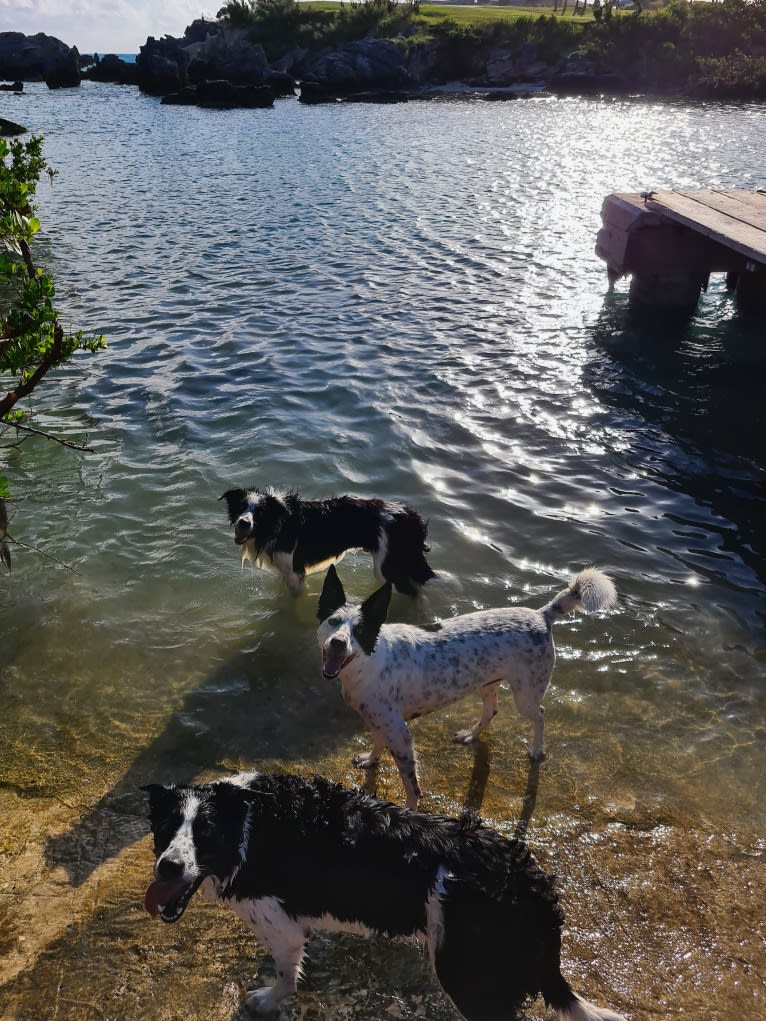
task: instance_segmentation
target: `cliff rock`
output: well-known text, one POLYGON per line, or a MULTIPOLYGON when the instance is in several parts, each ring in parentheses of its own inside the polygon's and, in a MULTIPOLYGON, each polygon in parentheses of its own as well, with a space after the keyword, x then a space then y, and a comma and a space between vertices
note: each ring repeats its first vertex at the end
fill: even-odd
POLYGON ((80 81, 79 55, 76 47, 70 47, 57 38, 40 33, 30 37, 18 32, 0 32, 0 79, 27 81, 47 81, 52 88, 79 85, 80 81))

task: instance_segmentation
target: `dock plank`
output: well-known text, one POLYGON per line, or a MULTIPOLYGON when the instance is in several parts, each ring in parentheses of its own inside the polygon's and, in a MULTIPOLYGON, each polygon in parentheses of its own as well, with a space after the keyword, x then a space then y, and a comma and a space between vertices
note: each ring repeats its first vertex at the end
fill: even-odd
POLYGON ((696 231, 722 244, 756 262, 766 265, 766 230, 741 221, 708 205, 692 196, 701 193, 685 193, 665 191, 657 191, 645 204, 650 211, 659 213, 696 231))
POLYGON ((730 216, 734 219, 766 232, 766 196, 755 196, 761 200, 755 205, 744 200, 745 192, 726 193, 721 191, 711 190, 698 192, 692 193, 691 197, 711 208, 730 216))
POLYGON ((734 198, 743 203, 759 211, 766 212, 766 191, 721 190, 717 190, 718 194, 726 195, 727 197, 734 198))

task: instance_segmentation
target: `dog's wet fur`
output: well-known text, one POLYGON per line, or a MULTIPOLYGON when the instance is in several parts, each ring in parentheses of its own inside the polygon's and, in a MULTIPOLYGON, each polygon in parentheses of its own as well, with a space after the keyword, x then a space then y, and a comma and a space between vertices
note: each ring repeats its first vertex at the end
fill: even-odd
POLYGON ((556 661, 552 625, 574 610, 598 611, 612 608, 617 598, 614 584, 601 572, 591 568, 580 572, 554 599, 540 609, 509 607, 484 610, 451 618, 430 629, 402 623, 385 624, 392 588, 386 583, 360 605, 349 604, 334 565, 329 568, 318 605, 318 636, 324 677, 340 678, 344 700, 361 714, 373 733, 373 748, 369 754, 355 757, 354 763, 362 768, 374 767, 386 747, 393 755, 406 790, 408 808, 416 809, 421 795, 413 740, 407 722, 479 690, 482 701, 481 717, 474 726, 453 736, 458 743, 472 743, 498 713, 498 690, 503 681, 510 686, 518 712, 535 727, 529 756, 536 762, 544 757, 544 711, 542 703, 556 661))
POLYGON ((311 782, 296 776, 247 773, 191 787, 147 785, 155 855, 154 878, 146 893, 145 909, 167 922, 179 921, 196 889, 232 907, 275 958, 277 984, 247 993, 247 1008, 268 1013, 296 991, 308 933, 315 930, 416 937, 424 946, 441 985, 461 1014, 470 1021, 511 1021, 527 998, 539 995, 567 1021, 624 1021, 618 1014, 592 1006, 574 993, 560 971, 562 912, 552 878, 537 866, 525 844, 489 829, 472 813, 457 819, 415 813, 318 777, 311 782))
POLYGON ((430 547, 426 544, 427 524, 416 511, 404 505, 380 499, 366 499, 349 495, 319 500, 305 500, 296 491, 283 492, 269 487, 263 490, 237 488, 226 491, 220 499, 225 500, 236 543, 242 548, 242 556, 260 567, 280 573, 291 591, 302 591, 306 576, 340 561, 348 550, 360 549, 372 554, 374 572, 379 584, 390 582, 398 592, 415 596, 422 586, 437 576, 424 558, 430 547))

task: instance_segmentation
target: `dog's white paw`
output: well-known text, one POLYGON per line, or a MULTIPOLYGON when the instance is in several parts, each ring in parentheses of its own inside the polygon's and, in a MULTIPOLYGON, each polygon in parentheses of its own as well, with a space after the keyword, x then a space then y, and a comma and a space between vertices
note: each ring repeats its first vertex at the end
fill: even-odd
POLYGON ((471 729, 460 731, 454 734, 453 739, 454 743, 467 744, 472 744, 476 739, 471 729))
POLYGON ((352 765, 359 768, 367 770, 375 767, 379 764, 379 759, 373 755, 373 753, 355 755, 352 759, 352 765))
POLYGON ((244 1005, 248 1011, 259 1014, 263 1014, 272 1013, 278 1011, 282 997, 275 993, 275 987, 263 987, 247 993, 244 999, 244 1005))

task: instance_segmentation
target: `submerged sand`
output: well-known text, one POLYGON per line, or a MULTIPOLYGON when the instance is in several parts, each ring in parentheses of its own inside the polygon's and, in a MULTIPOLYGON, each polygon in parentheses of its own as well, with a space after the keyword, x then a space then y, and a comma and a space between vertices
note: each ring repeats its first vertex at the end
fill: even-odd
MULTIPOLYGON (((576 989, 593 1001, 623 1012, 627 1019, 688 1017, 708 1021, 741 1021, 766 1017, 766 875, 763 836, 743 828, 725 832, 705 823, 698 811, 685 818, 668 808, 643 804, 618 777, 611 785, 600 763, 574 777, 564 747, 539 768, 530 768, 516 746, 502 773, 491 766, 504 738, 500 730, 470 751, 445 744, 445 724, 435 717, 421 724, 418 735, 426 782, 435 780, 421 807, 428 811, 457 811, 464 803, 479 808, 487 820, 509 834, 528 826, 528 839, 538 860, 558 878, 567 917, 562 968, 576 989), (432 777, 435 766, 446 766, 446 776, 432 777)), ((104 776, 102 798, 78 805, 17 784, 0 790, 2 880, 0 884, 0 1015, 17 1021, 102 1019, 112 1021, 232 1021, 249 1016, 239 1005, 245 990, 271 977, 263 952, 232 912, 196 898, 177 925, 153 922, 141 907, 153 860, 142 794, 104 776)), ((421 949, 406 941, 316 935, 312 940, 301 993, 282 1009, 286 1021, 332 1018, 370 1020, 419 1018, 453 1021, 457 1016, 429 974, 421 949)), ((364 741, 357 733, 330 756, 294 764, 274 759, 256 763, 265 769, 293 768, 307 776, 319 771, 346 783, 357 779, 347 762, 364 741)), ((382 796, 401 801, 398 777, 387 760, 368 785, 382 796)), ((525 1014, 530 1020, 552 1017, 537 1000, 525 1014)), ((253 763, 222 761, 220 772, 253 763)), ((156 770, 172 768, 159 757, 156 770)))

